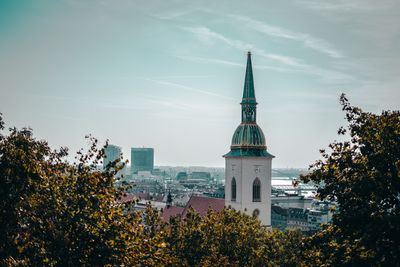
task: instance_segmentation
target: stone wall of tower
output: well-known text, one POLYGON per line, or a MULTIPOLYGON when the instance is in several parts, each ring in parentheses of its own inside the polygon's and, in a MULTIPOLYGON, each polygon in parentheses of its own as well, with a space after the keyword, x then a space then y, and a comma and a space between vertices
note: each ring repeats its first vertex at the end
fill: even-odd
POLYGON ((251 158, 249 157, 226 157, 225 180, 225 206, 234 208, 235 210, 239 210, 251 216, 256 208, 260 211, 258 216, 264 226, 271 226, 271 170, 272 158, 258 157, 251 158), (253 183, 256 178, 259 178, 261 183, 261 202, 253 202, 253 183), (231 182, 233 177, 235 177, 236 183, 236 200, 232 202, 231 182))

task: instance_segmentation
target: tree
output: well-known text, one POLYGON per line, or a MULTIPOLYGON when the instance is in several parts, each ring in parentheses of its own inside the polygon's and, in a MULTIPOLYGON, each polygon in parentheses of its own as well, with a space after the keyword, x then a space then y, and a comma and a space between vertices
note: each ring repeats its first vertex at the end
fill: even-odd
POLYGON ((347 120, 349 124, 348 128, 340 128, 337 134, 344 135, 348 132, 350 136, 350 141, 336 142, 329 145, 330 153, 321 149, 322 159, 311 165, 311 173, 301 178, 305 182, 311 181, 323 185, 318 190, 318 197, 338 202, 339 212, 334 215, 332 223, 306 241, 311 252, 308 257, 314 264, 358 266, 378 265, 387 266, 398 266, 400 261, 400 116, 400 111, 383 111, 379 116, 365 111, 351 105, 343 94, 340 101, 347 120))
POLYGON ((78 151, 76 163, 71 164, 66 159, 67 149, 51 150, 46 141, 34 139, 32 129, 26 128, 19 130, 13 127, 8 135, 2 135, 4 125, 0 115, 0 265, 15 266, 146 266, 271 266, 279 265, 292 266, 299 260, 301 237, 297 232, 269 231, 261 226, 259 220, 226 208, 220 214, 210 210, 202 219, 196 212, 190 211, 185 218, 178 217, 172 219, 170 224, 161 223, 157 210, 148 207, 145 213, 132 211, 129 204, 120 203, 125 190, 116 187, 114 178, 123 165, 119 160, 110 163, 105 171, 97 169, 104 152, 98 145, 98 141, 92 137, 88 137, 90 145, 88 151, 78 151))
POLYGON ((224 209, 220 212, 215 212, 210 209, 204 217, 200 217, 197 213, 192 210, 189 211, 185 218, 179 217, 172 218, 169 225, 166 229, 166 235, 165 239, 171 258, 177 258, 181 266, 298 266, 301 258, 301 233, 291 231, 283 232, 276 230, 269 230, 261 226, 259 220, 231 209, 224 209))
MULTIPOLYGON (((20 130, 13 127, 8 135, 0 134, 0 265, 17 266, 65 266, 142 265, 147 266, 166 265, 169 260, 163 253, 165 245, 160 234, 147 227, 143 218, 152 218, 153 211, 149 208, 147 217, 138 212, 125 213, 124 204, 119 201, 124 192, 114 186, 115 175, 124 165, 118 160, 111 163, 105 171, 98 171, 97 166, 102 158, 104 151, 98 147, 97 140, 89 136, 90 147, 87 152, 78 151, 76 163, 71 164, 66 161, 67 149, 62 148, 53 152, 45 141, 35 139, 31 129, 27 128, 20 130)), ((0 115, 0 131, 5 128, 0 115)))
POLYGON ((168 192, 166 203, 166 208, 169 208, 172 204, 172 200, 173 202, 172 197, 170 190, 168 192))

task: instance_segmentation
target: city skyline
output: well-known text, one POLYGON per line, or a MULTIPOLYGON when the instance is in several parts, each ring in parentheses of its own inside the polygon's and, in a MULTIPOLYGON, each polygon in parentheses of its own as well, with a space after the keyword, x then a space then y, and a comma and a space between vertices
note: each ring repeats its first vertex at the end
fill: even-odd
POLYGON ((400 30, 399 5, 396 1, 381 1, 378 6, 374 1, 332 1, 296 0, 284 2, 255 1, 250 4, 239 1, 219 2, 207 1, 200 3, 192 1, 151 1, 144 3, 137 1, 34 1, 1 1, 0 6, 0 108, 7 126, 32 126, 35 136, 48 140, 53 148, 68 146, 72 155, 85 144, 84 136, 90 133, 103 142, 107 139, 122 148, 124 158, 129 159, 131 147, 154 147, 154 165, 223 167, 224 163, 222 156, 228 152, 233 132, 240 122, 240 101, 243 88, 247 51, 252 51, 258 112, 257 120, 266 137, 268 151, 275 155, 274 168, 287 167, 305 168, 319 158, 318 150, 338 138, 336 132, 339 127, 346 124, 339 102, 340 93, 346 93, 351 103, 371 112, 380 113, 382 109, 399 109, 400 30))

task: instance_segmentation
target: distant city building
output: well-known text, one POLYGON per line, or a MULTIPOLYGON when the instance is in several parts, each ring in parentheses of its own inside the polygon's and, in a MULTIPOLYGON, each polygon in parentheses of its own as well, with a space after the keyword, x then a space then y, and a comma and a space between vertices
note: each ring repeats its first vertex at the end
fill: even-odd
POLYGON ((306 231, 308 231, 309 230, 308 225, 308 210, 306 210, 299 208, 289 208, 288 210, 288 214, 287 229, 306 231))
POLYGON ((310 231, 316 231, 320 229, 320 225, 329 222, 328 213, 327 211, 317 210, 309 210, 308 215, 308 227, 310 231))
POLYGON ((149 171, 149 172, 153 171, 154 167, 154 149, 152 148, 131 148, 131 173, 136 173, 140 171, 149 171))
POLYGON ((245 213, 259 218, 262 224, 266 226, 271 226, 271 188, 272 160, 274 156, 267 152, 266 141, 263 132, 256 122, 256 103, 250 51, 247 57, 247 63, 243 96, 241 104, 241 123, 234 132, 231 143, 230 152, 225 155, 225 205, 245 213))
POLYGON ((130 182, 133 186, 125 190, 129 193, 149 193, 153 194, 157 193, 161 193, 165 192, 163 184, 162 179, 157 177, 151 176, 138 176, 134 175, 135 177, 130 182))
POLYGON ((103 168, 105 169, 109 163, 114 161, 122 157, 122 154, 121 147, 115 145, 109 144, 105 147, 104 153, 103 164, 103 168))
POLYGON ((180 181, 183 180, 187 180, 188 178, 187 172, 178 172, 178 174, 176 176, 176 180, 180 181))
POLYGON ((214 186, 213 190, 210 192, 203 192, 203 195, 210 197, 217 198, 225 198, 225 193, 224 186, 222 185, 220 185, 216 187, 214 186))
POLYGON ((311 208, 313 200, 312 198, 308 198, 304 196, 287 194, 284 194, 280 195, 273 195, 271 198, 271 204, 274 205, 279 205, 280 207, 287 208, 296 208, 307 209, 311 208))
POLYGON ((273 228, 278 228, 276 229, 284 230, 287 228, 288 214, 288 209, 284 208, 281 207, 276 205, 272 205, 271 210, 271 224, 273 228))
POLYGON ((160 169, 156 168, 157 169, 153 169, 152 174, 158 176, 165 176, 165 171, 161 171, 160 169))
POLYGON ((273 228, 277 228, 282 230, 286 229, 299 230, 309 232, 313 232, 317 231, 321 228, 321 224, 325 224, 330 222, 332 218, 332 213, 331 209, 333 209, 335 205, 331 202, 321 201, 313 201, 312 208, 298 208, 283 206, 275 204, 272 205, 271 222, 273 228))
POLYGON ((192 172, 190 176, 191 179, 197 179, 202 180, 209 181, 211 180, 211 176, 209 172, 203 172, 197 171, 199 172, 192 172))

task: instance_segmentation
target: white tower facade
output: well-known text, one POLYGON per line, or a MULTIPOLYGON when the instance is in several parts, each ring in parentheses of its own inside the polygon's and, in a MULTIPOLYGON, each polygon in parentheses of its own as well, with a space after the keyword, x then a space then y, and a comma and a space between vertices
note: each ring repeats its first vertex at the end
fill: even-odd
POLYGON ((271 180, 272 160, 274 156, 267 152, 265 137, 261 129, 256 122, 256 103, 250 51, 248 54, 243 96, 241 104, 242 108, 242 121, 235 131, 232 140, 231 148, 230 152, 225 155, 225 206, 233 208, 252 216, 258 217, 263 225, 267 226, 271 226, 271 180))

